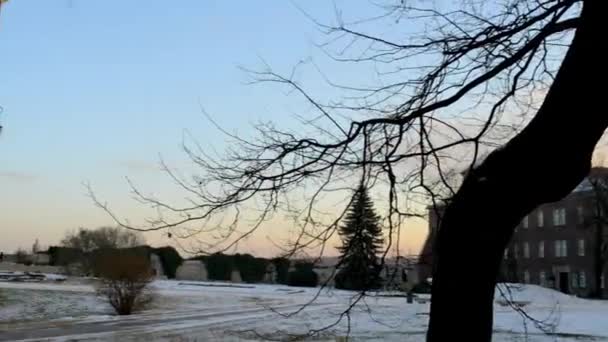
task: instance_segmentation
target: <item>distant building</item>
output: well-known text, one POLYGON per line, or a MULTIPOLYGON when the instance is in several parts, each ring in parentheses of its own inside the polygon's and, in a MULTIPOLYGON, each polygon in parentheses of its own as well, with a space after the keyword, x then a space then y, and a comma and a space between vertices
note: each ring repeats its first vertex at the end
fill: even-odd
POLYGON ((38 265, 49 265, 51 260, 49 253, 45 252, 36 252, 31 255, 32 261, 33 264, 38 265))
POLYGON ((440 219, 445 206, 442 205, 435 206, 431 206, 427 207, 428 213, 429 230, 427 238, 425 241, 418 259, 417 270, 418 278, 422 281, 428 280, 432 277, 433 265, 433 254, 437 231, 440 224, 440 219))
MULTIPOLYGON (((596 247, 595 230, 589 223, 594 214, 595 206, 594 202, 595 194, 588 179, 600 175, 608 175, 608 168, 594 168, 589 176, 570 194, 561 200, 553 203, 543 204, 527 215, 517 227, 510 243, 505 251, 501 275, 503 281, 537 284, 564 292, 582 296, 588 296, 595 290, 594 252, 596 247)), ((419 263, 420 277, 424 279, 432 276, 433 246, 441 215, 442 208, 429 210, 429 234, 422 250, 419 263)), ((608 297, 604 277, 608 270, 605 264, 601 277, 601 289, 603 297, 608 297)), ((608 241, 608 228, 604 228, 605 241, 608 241)))

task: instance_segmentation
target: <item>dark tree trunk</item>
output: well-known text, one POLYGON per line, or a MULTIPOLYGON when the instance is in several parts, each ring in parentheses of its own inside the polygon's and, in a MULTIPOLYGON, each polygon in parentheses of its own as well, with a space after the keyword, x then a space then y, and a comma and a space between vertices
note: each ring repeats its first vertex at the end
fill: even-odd
POLYGON ((558 200, 568 194, 589 173, 592 154, 595 146, 608 124, 605 106, 606 57, 602 54, 607 42, 600 22, 605 16, 605 2, 600 0, 586 0, 578 29, 551 88, 538 112, 526 128, 502 148, 489 155, 483 164, 467 175, 460 189, 446 209, 437 237, 435 267, 433 278, 431 312, 427 340, 432 342, 441 341, 490 341, 492 333, 494 291, 503 253, 517 225, 524 216, 540 204, 558 200))

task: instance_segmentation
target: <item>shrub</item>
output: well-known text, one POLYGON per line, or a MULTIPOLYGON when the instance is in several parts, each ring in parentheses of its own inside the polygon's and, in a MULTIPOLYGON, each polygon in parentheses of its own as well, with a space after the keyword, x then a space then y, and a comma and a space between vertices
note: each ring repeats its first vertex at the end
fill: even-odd
POLYGON ((287 284, 290 286, 312 287, 316 287, 318 283, 318 276, 313 270, 313 264, 307 263, 296 263, 294 271, 288 273, 288 280, 287 284))
POLYGON ((268 263, 267 259, 253 257, 252 255, 248 254, 236 254, 233 256, 234 264, 239 271, 240 271, 241 277, 244 282, 251 283, 261 282, 264 278, 264 277, 268 263))
POLYGON ((50 256, 50 265, 55 266, 67 266, 74 263, 81 263, 84 256, 83 252, 79 249, 66 247, 56 246, 52 246, 48 248, 48 253, 50 256))
POLYGON ((158 255, 160 259, 163 269, 167 277, 174 280, 176 274, 177 268, 182 264, 183 260, 177 251, 173 247, 167 246, 166 247, 154 248, 152 251, 158 255))
POLYGON ((231 280, 232 270, 234 269, 234 265, 232 256, 220 253, 216 253, 201 259, 206 263, 206 265, 209 279, 214 280, 229 281, 231 280))
POLYGON ((271 260, 274 264, 276 269, 276 282, 280 284, 287 284, 288 282, 288 277, 290 262, 287 258, 279 257, 278 257, 271 260))
POLYGON ((97 290, 99 294, 107 298, 109 303, 119 315, 129 315, 134 311, 142 308, 151 301, 152 297, 146 288, 153 278, 149 259, 146 255, 116 250, 106 253, 97 253, 94 264, 94 271, 101 279, 100 283, 97 290))
POLYGON ((335 277, 335 288, 340 289, 359 291, 377 289, 381 287, 381 279, 379 276, 379 268, 374 269, 367 268, 365 264, 358 268, 353 265, 349 265, 349 266, 338 271, 335 277))
POLYGON ((28 252, 21 248, 20 248, 15 252, 16 258, 16 262, 19 264, 23 264, 27 266, 32 265, 32 256, 28 254, 28 252))

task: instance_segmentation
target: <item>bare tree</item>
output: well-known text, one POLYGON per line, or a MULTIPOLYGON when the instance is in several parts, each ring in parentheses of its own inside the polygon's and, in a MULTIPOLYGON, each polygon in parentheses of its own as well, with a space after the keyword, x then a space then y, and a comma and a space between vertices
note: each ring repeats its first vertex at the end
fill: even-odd
POLYGON ((431 310, 428 341, 490 341, 494 292, 503 254, 516 226, 527 213, 542 203, 555 201, 568 194, 588 174, 593 150, 608 124, 600 91, 587 77, 605 78, 602 49, 607 43, 600 35, 600 20, 605 14, 605 2, 598 0, 510 0, 498 2, 466 1, 454 8, 416 7, 409 2, 387 2, 382 14, 367 20, 345 21, 338 15, 337 25, 317 24, 329 37, 321 47, 333 61, 374 69, 369 85, 343 85, 322 74, 328 84, 344 96, 327 101, 311 93, 296 77, 300 63, 290 75, 283 75, 268 68, 250 72, 254 83, 275 83, 286 87, 306 101, 315 113, 304 120, 299 130, 280 129, 271 124, 257 124, 257 138, 249 140, 225 131, 235 144, 221 157, 215 157, 196 143, 184 144, 185 151, 202 172, 192 177, 184 177, 164 164, 166 173, 190 196, 184 205, 167 202, 132 187, 138 199, 154 208, 160 214, 139 227, 120 220, 105 203, 90 195, 124 227, 137 230, 166 230, 186 239, 198 234, 203 250, 231 248, 279 212, 289 213, 300 226, 287 250, 291 253, 316 246, 322 254, 350 202, 349 194, 355 184, 363 183, 385 201, 384 220, 387 255, 400 239, 404 219, 421 215, 420 203, 436 203, 449 198, 436 236, 431 310), (476 261, 475 282, 462 282, 462 260, 476 261), (403 35, 398 24, 405 22, 422 29, 403 35), (446 170, 466 169, 457 182, 446 170), (340 195, 345 202, 329 202, 340 195))
POLYGON ((68 232, 61 242, 62 246, 78 249, 86 253, 97 249, 112 248, 126 248, 144 245, 145 241, 142 234, 137 232, 125 230, 118 227, 101 227, 96 229, 91 230, 80 228, 76 231, 68 232))
POLYGON ((37 238, 32 246, 32 254, 35 254, 42 250, 41 249, 38 238, 37 238))

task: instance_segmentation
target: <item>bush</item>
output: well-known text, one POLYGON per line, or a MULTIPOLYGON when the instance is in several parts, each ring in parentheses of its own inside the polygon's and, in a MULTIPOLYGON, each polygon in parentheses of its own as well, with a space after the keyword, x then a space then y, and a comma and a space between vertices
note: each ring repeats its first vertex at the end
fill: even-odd
POLYGON ((177 251, 173 247, 167 246, 166 247, 154 248, 152 251, 159 256, 164 271, 167 277, 174 280, 176 274, 177 268, 182 264, 183 260, 177 251))
POLYGON ((206 263, 209 280, 231 281, 232 270, 234 269, 234 265, 232 256, 220 253, 216 253, 201 259, 206 263))
POLYGON ((16 251, 16 262, 19 264, 23 264, 28 266, 32 264, 32 261, 30 257, 27 252, 23 249, 22 250, 21 248, 16 251))
POLYGON ((84 257, 84 253, 79 249, 66 247, 56 246, 52 246, 48 248, 48 253, 50 257, 50 265, 55 266, 67 266, 74 263, 81 263, 84 257))
POLYGON ((241 275, 242 280, 247 283, 254 283, 261 282, 264 278, 264 277, 268 263, 267 259, 253 257, 252 255, 248 254, 236 254, 233 256, 234 264, 239 271, 241 275))
POLYGON ((318 283, 318 276, 313 270, 313 264, 307 263, 299 263, 295 265, 295 271, 289 272, 287 284, 290 286, 311 287, 316 287, 318 283))
POLYGON ((276 282, 280 284, 287 284, 288 282, 288 277, 290 262, 287 258, 279 257, 271 260, 271 262, 275 265, 276 271, 276 282))
POLYGON ((363 265, 359 268, 351 267, 340 269, 335 276, 335 287, 338 289, 357 291, 372 290, 380 288, 382 284, 378 268, 374 269, 365 269, 365 265, 363 265))
POLYGON ((97 290, 99 294, 107 298, 109 303, 119 315, 130 315, 133 311, 141 309, 151 301, 152 297, 146 288, 153 278, 150 262, 148 257, 139 253, 114 250, 107 253, 98 252, 95 258, 94 267, 94 272, 102 279, 97 290))

